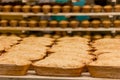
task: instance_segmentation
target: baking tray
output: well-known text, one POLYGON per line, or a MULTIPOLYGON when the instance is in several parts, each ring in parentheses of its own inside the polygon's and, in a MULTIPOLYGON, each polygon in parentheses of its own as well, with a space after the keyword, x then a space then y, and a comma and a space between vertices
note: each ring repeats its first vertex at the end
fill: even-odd
POLYGON ((118 79, 114 79, 100 78, 92 78, 89 73, 84 72, 86 73, 81 73, 83 74, 79 77, 54 77, 44 76, 40 76, 36 75, 34 71, 28 71, 28 74, 24 76, 5 76, 1 75, 0 78, 0 80, 120 80, 118 79))

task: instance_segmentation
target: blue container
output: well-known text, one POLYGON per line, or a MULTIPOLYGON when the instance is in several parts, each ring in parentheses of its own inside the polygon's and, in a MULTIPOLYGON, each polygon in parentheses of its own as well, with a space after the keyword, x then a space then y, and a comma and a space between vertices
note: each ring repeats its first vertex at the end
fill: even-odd
POLYGON ((73 2, 73 5, 80 6, 84 6, 86 2, 86 0, 81 0, 77 2, 73 2))
POLYGON ((70 0, 57 0, 54 2, 59 3, 63 3, 61 4, 66 3, 70 0))

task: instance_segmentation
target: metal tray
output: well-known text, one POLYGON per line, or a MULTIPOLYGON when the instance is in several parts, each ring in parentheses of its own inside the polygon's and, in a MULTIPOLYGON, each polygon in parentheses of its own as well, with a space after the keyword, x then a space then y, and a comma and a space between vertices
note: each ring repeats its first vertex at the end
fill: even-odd
POLYGON ((118 79, 113 79, 99 78, 92 78, 89 73, 82 73, 82 76, 78 77, 54 77, 44 76, 40 76, 36 75, 34 71, 30 71, 29 70, 28 75, 22 76, 5 76, 1 75, 0 78, 0 80, 120 80, 118 79))

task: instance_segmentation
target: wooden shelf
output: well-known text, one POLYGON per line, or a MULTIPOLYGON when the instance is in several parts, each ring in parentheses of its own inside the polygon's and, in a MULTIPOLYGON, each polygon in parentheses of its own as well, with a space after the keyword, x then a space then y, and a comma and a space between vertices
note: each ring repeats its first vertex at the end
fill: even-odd
POLYGON ((42 13, 31 13, 17 12, 7 12, 9 13, 5 12, 0 12, 0 15, 17 15, 30 16, 54 16, 52 15, 56 16, 54 15, 59 16, 61 15, 62 17, 62 15, 67 16, 86 16, 84 15, 91 16, 111 16, 120 15, 120 12, 111 12, 105 13, 107 12, 93 13, 71 13, 73 12, 69 13, 57 13, 59 14, 50 13, 46 14, 42 13))

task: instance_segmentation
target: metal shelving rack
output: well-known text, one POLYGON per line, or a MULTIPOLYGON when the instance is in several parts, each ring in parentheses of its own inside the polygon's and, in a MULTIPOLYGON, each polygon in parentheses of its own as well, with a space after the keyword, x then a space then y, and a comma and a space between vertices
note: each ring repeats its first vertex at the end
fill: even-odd
POLYGON ((56 13, 58 14, 50 13, 46 14, 42 13, 31 13, 17 12, 7 12, 9 13, 5 12, 0 12, 0 15, 16 15, 29 16, 54 16, 52 15, 59 16, 86 16, 84 15, 89 16, 119 16, 120 14, 120 12, 107 12, 93 13, 95 12, 87 13, 56 13))
POLYGON ((120 31, 120 28, 46 28, 32 27, 34 28, 30 27, 32 28, 28 27, 0 27, 0 30, 18 30, 31 31, 120 31))
MULTIPOLYGON (((115 16, 120 16, 120 12, 105 12, 93 13, 95 12, 87 13, 60 13, 56 14, 52 13, 45 14, 40 12, 41 13, 31 13, 17 12, 7 12, 9 13, 4 12, 0 12, 0 15, 13 15, 11 16, 16 15, 20 15, 24 17, 31 16, 54 16, 52 15, 57 16, 86 16, 84 15, 89 16, 110 16, 108 17, 113 18, 115 16)), ((28 27, 0 27, 0 30, 13 30, 28 31, 111 31, 112 33, 116 33, 116 31, 120 31, 120 28, 44 28, 36 27, 32 28, 28 27)), ((32 1, 33 2, 38 0, 21 0, 22 2, 27 3, 29 2, 27 1, 32 1)), ((116 4, 117 0, 112 0, 110 1, 116 4)))
MULTIPOLYGON (((36 27, 32 28, 28 27, 0 27, 0 30, 16 30, 31 31, 111 31, 113 33, 117 32, 115 31, 120 31, 120 28, 44 28, 36 27)), ((50 13, 46 14, 42 13, 29 13, 19 12, 21 13, 13 12, 7 12, 9 13, 4 12, 0 12, 0 15, 22 15, 23 17, 30 16, 50 16, 54 15, 59 16, 63 15, 66 16, 85 16, 83 15, 92 16, 108 16, 112 17, 120 15, 120 12, 111 12, 107 13, 103 12, 99 13, 57 13, 59 14, 50 13)))
MULTIPOLYGON (((115 16, 119 16, 120 14, 120 12, 105 12, 93 13, 95 12, 87 13, 60 13, 56 14, 52 13, 45 14, 40 12, 41 13, 31 13, 17 12, 7 12, 9 13, 4 12, 0 12, 1 17, 3 15, 12 15, 12 16, 16 15, 20 15, 24 17, 31 16, 54 16, 52 15, 57 16, 86 16, 84 15, 89 16, 110 16, 108 17, 113 18, 115 16)), ((116 33, 116 31, 120 31, 120 28, 44 28, 36 27, 32 28, 26 27, 0 27, 0 30, 13 30, 28 31, 111 31, 112 33, 116 33)), ((21 0, 22 2, 27 3, 29 1, 33 1, 33 2, 38 0, 21 0)), ((116 3, 116 0, 112 0, 110 1, 116 3)))

